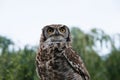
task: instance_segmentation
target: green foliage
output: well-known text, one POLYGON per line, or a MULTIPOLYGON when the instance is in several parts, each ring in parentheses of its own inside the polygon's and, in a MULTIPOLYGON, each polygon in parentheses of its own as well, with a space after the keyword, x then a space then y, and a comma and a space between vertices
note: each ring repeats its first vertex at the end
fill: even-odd
POLYGON ((119 80, 120 78, 119 73, 120 75, 120 60, 119 62, 120 56, 120 50, 114 50, 110 53, 112 54, 109 54, 109 57, 106 61, 106 65, 107 75, 109 79, 110 80, 119 80))
POLYGON ((34 49, 29 49, 26 45, 25 48, 22 50, 21 50, 14 52, 9 52, 9 54, 4 54, 0 56, 0 80, 17 80, 15 79, 20 80, 38 80, 36 75, 35 68, 35 53, 34 49))
MULTIPOLYGON (((120 41, 120 36, 118 33, 117 37, 119 37, 119 41, 117 38, 117 42, 114 38, 112 38, 103 31, 99 29, 93 29, 88 33, 86 33, 79 29, 80 28, 73 27, 71 30, 73 41, 72 39, 72 44, 73 48, 82 58, 90 74, 91 78, 91 80, 120 80, 120 75, 119 77, 120 71, 120 60, 119 62, 120 56, 120 44, 117 44, 117 47, 115 43, 120 41), (100 47, 106 46, 106 48, 109 47, 111 48, 111 52, 110 52, 108 56, 107 54, 104 58, 98 55, 99 52, 95 50, 98 48, 98 42, 101 46, 100 47)), ((24 49, 20 49, 16 51, 13 48, 13 51, 9 49, 10 45, 14 45, 13 41, 5 37, 1 36, 0 37, 0 80, 39 80, 36 73, 35 68, 35 62, 36 48, 29 48, 29 46, 25 46, 24 49)))
POLYGON ((12 41, 9 39, 5 37, 1 36, 0 37, 0 49, 2 53, 3 54, 8 52, 8 50, 9 46, 14 44, 13 41, 12 41))
MULTIPOLYGON (((120 59, 120 51, 116 49, 115 43, 112 42, 115 42, 109 35, 105 34, 105 32, 99 29, 92 29, 91 32, 87 33, 85 33, 81 30, 78 28, 75 27, 71 29, 73 41, 72 44, 73 48, 77 51, 82 58, 85 63, 86 66, 91 76, 91 80, 118 80, 120 79, 119 75, 120 73, 119 69, 120 71, 120 61, 117 59, 120 59), (101 44, 101 48, 102 46, 106 46, 107 49, 108 44, 108 42, 111 47, 111 50, 114 50, 110 52, 110 56, 109 57, 105 59, 105 61, 100 57, 94 48, 95 46, 97 49, 97 43, 101 44), (116 76, 116 78, 113 77, 116 76), (114 64, 116 65, 113 65, 114 64)), ((119 44, 118 46, 120 46, 119 44)))
POLYGON ((101 70, 99 70, 103 68, 102 64, 103 64, 101 59, 97 54, 92 47, 93 45, 94 47, 94 43, 95 44, 93 35, 88 34, 81 31, 80 29, 76 28, 72 28, 71 32, 72 32, 73 41, 72 44, 73 48, 77 51, 82 58, 86 65, 87 69, 88 69, 91 76, 92 80, 105 80, 100 76, 104 76, 103 77, 105 76, 98 71, 102 71, 101 70))

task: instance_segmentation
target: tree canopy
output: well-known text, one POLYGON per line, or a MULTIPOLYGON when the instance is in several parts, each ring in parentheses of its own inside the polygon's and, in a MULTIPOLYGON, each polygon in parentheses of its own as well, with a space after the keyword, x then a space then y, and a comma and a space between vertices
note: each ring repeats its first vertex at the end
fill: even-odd
MULTIPOLYGON (((118 34, 111 36, 105 33, 103 30, 99 29, 93 29, 89 31, 91 32, 86 33, 78 28, 77 27, 73 27, 72 29, 71 27, 72 44, 73 48, 82 58, 90 74, 91 78, 91 80, 120 80, 120 75, 119 77, 120 71, 120 60, 119 62, 120 56, 120 35, 118 34), (104 56, 100 56, 99 54, 100 52, 96 49, 101 47, 106 48, 110 48, 109 54, 104 56), (114 36, 117 36, 117 39, 114 38, 114 36)), ((29 46, 25 46, 24 49, 15 50, 11 50, 9 49, 10 45, 15 45, 13 41, 12 40, 7 38, 4 36, 0 36, 0 80, 35 80, 39 80, 36 73, 35 64, 35 57, 37 50, 36 52, 36 47, 32 46, 34 47, 29 48, 29 46)), ((101 49, 102 51, 102 48, 101 49)))

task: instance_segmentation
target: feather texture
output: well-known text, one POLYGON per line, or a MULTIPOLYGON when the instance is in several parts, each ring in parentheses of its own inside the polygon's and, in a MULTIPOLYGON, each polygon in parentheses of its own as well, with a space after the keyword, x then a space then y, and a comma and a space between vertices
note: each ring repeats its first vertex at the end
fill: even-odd
POLYGON ((71 41, 70 32, 67 26, 58 24, 60 25, 48 25, 43 28, 43 32, 41 36, 40 42, 40 46, 37 53, 36 58, 36 70, 38 75, 40 79, 41 80, 90 80, 90 77, 88 72, 82 60, 78 54, 72 49, 71 45, 71 41), (49 31, 51 32, 46 32, 49 31), (56 34, 57 32, 57 36, 56 34))

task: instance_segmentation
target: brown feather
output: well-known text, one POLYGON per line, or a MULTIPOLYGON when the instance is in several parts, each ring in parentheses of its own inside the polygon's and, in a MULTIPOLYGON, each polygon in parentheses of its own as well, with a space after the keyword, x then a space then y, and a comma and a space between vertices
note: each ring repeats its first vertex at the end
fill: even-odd
POLYGON ((36 70, 38 75, 40 79, 41 80, 90 80, 89 74, 85 67, 83 62, 79 55, 71 48, 71 39, 70 32, 67 26, 58 24, 60 25, 53 24, 55 25, 48 25, 43 28, 43 30, 40 41, 40 46, 37 53, 36 58, 36 70), (66 32, 67 33, 58 33, 61 35, 53 36, 55 31, 56 31, 60 32, 59 29, 60 27, 64 27, 64 28, 66 32), (48 27, 51 27, 54 31, 51 35, 48 35, 46 32, 46 31, 48 27), (56 42, 51 42, 53 41, 58 41, 56 42))

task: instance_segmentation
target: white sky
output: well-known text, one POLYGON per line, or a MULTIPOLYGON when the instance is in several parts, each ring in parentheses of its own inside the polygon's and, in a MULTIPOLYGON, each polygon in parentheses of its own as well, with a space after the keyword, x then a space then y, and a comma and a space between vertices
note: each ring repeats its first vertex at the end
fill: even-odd
POLYGON ((0 35, 6 36, 16 42, 17 45, 21 47, 22 46, 26 44, 33 45, 38 45, 41 32, 41 28, 47 24, 58 23, 65 24, 71 26, 78 26, 85 31, 89 31, 91 28, 95 28, 94 27, 103 29, 105 32, 110 34, 119 33, 120 27, 120 0, 0 0, 0 35))

